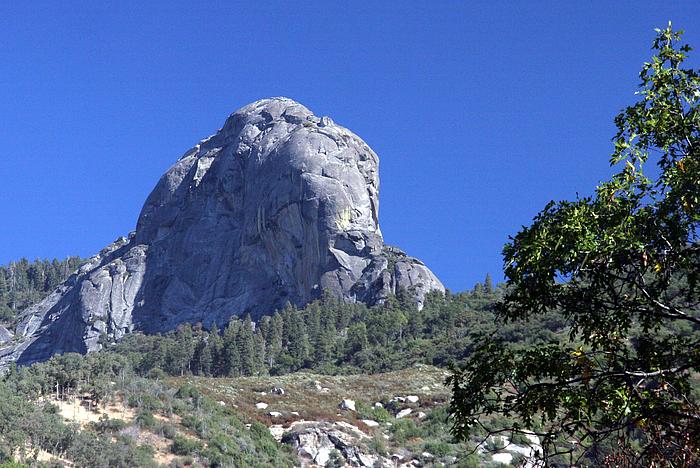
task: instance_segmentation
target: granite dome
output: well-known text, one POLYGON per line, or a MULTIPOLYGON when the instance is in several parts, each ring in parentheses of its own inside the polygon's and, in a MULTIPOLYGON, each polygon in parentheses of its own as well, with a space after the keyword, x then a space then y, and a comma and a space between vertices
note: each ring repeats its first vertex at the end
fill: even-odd
POLYGON ((161 178, 143 205, 135 231, 103 249, 50 295, 24 313, 12 346, 0 350, 0 364, 14 360, 29 364, 57 353, 97 351, 101 335, 116 340, 135 329, 146 333, 170 331, 182 322, 224 325, 232 316, 250 314, 256 319, 290 303, 302 306, 318 297, 324 289, 346 301, 380 302, 401 287, 409 291, 420 306, 427 291, 444 289, 438 278, 420 261, 385 245, 378 222, 379 199, 378 157, 358 136, 326 117, 318 117, 302 105, 288 98, 270 98, 251 103, 230 115, 221 129, 186 152, 161 178))

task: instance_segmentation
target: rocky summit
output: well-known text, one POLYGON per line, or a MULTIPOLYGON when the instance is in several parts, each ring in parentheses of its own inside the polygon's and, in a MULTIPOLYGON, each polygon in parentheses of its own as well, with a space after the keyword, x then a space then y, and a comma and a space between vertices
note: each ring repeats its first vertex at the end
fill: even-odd
POLYGON ((53 354, 69 352, 84 353, 100 349, 102 340, 117 340, 130 331, 165 332, 184 322, 223 325, 233 316, 251 315, 254 319, 283 307, 287 302, 301 306, 319 297, 324 289, 346 301, 376 304, 403 287, 421 307, 426 292, 444 289, 439 280, 422 262, 384 244, 378 221, 379 200, 378 156, 356 135, 326 117, 317 117, 302 105, 284 97, 260 100, 233 113, 218 132, 190 149, 163 175, 143 206, 135 231, 103 249, 42 301, 25 311, 17 328, 0 341, 0 365, 15 361, 26 364, 49 358, 53 354))

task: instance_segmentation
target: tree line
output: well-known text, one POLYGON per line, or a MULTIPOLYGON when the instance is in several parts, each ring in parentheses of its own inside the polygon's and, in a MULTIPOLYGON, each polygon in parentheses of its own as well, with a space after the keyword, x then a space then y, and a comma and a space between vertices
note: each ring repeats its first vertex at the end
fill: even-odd
MULTIPOLYGON (((446 366, 463 359, 464 349, 453 345, 457 342, 467 345, 474 330, 490 328, 494 318, 490 308, 501 291, 500 287, 492 287, 489 279, 483 284, 477 284, 472 291, 457 294, 433 292, 426 297, 425 306, 419 311, 407 291, 400 291, 382 304, 370 307, 361 303, 345 303, 328 294, 300 309, 290 304, 281 310, 254 323, 250 316, 233 318, 222 330, 214 324, 208 331, 200 324, 182 324, 174 331, 161 335, 130 334, 118 343, 106 348, 130 358, 135 369, 143 375, 160 371, 175 376, 187 374, 218 377, 285 374, 306 368, 324 373, 380 372, 404 368, 418 362, 446 366)), ((510 330, 512 336, 518 335, 517 330, 510 330)), ((543 332, 533 328, 534 335, 543 332)))
POLYGON ((61 260, 36 259, 31 262, 25 258, 11 262, 7 265, 0 267, 0 324, 13 325, 19 312, 31 305, 39 301, 65 280, 85 261, 78 256, 71 256, 61 260))

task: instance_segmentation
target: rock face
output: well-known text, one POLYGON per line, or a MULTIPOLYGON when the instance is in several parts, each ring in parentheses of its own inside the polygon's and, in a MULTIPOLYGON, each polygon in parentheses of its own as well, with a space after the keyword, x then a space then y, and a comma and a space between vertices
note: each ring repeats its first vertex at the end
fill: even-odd
POLYGON ((3 344, 10 341, 13 337, 13 334, 4 327, 0 325, 0 344, 3 344))
POLYGON ((302 466, 325 466, 330 459, 332 452, 337 451, 342 458, 346 466, 361 467, 393 467, 398 466, 388 459, 372 453, 367 447, 370 438, 357 427, 347 423, 341 421, 337 422, 303 422, 292 424, 291 428, 283 433, 281 441, 292 446, 303 461, 302 466))
POLYGON ((385 246, 378 223, 378 157, 360 138, 327 117, 316 117, 305 107, 284 97, 257 101, 233 113, 220 130, 185 153, 161 178, 143 206, 135 232, 105 248, 42 302, 28 309, 14 335, 21 343, 0 350, 0 364, 18 359, 21 364, 44 360, 56 353, 93 351, 100 348, 100 336, 114 341, 130 331, 165 332, 184 322, 223 325, 234 315, 250 314, 256 319, 290 303, 301 306, 319 297, 324 288, 345 301, 380 302, 400 287, 409 291, 420 306, 427 291, 444 289, 438 278, 421 262, 392 247, 385 246))

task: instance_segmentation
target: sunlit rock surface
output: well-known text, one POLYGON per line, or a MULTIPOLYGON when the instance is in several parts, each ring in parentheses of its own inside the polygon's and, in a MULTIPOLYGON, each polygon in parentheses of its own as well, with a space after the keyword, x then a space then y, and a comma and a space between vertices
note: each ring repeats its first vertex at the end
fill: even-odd
POLYGON ((132 331, 165 332, 184 322, 223 325, 234 315, 251 314, 255 319, 289 303, 301 306, 320 296, 324 288, 345 301, 380 302, 399 288, 406 288, 420 306, 427 291, 444 289, 437 277, 421 262, 392 247, 385 246, 378 223, 378 157, 360 138, 327 117, 316 117, 305 107, 285 97, 260 100, 233 113, 220 130, 185 153, 161 178, 143 206, 135 232, 105 248, 39 304, 26 310, 10 345, 0 345, 0 365, 16 359, 22 364, 43 360, 56 353, 93 351, 101 348, 100 339, 115 340, 132 331))

